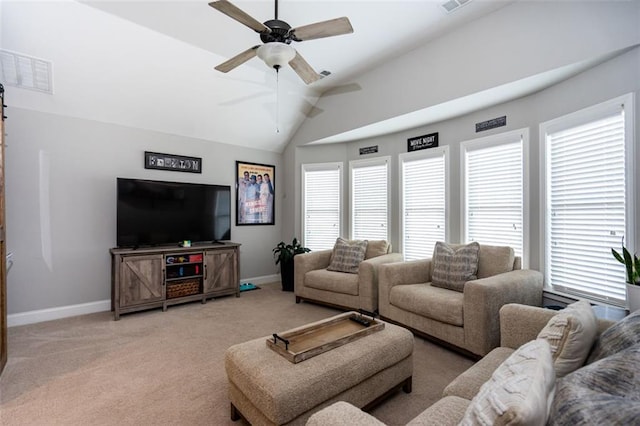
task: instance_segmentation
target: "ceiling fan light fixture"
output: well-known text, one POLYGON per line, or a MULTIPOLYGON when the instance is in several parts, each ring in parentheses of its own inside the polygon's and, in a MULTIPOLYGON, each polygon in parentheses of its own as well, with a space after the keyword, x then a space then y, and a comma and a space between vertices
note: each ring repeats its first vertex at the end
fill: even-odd
POLYGON ((294 48, 286 43, 278 42, 271 42, 261 45, 257 50, 257 56, 267 64, 271 68, 278 69, 286 65, 296 56, 296 52, 294 48))

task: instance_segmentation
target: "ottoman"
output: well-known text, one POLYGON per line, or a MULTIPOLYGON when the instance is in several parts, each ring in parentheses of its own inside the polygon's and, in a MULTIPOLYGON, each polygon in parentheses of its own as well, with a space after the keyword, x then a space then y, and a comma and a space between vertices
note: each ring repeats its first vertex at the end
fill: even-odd
POLYGON ((385 322, 385 328, 351 342, 295 364, 266 346, 266 337, 231 346, 225 353, 225 369, 228 377, 231 406, 231 420, 237 420, 242 416, 253 425, 304 424, 313 413, 339 400, 348 402, 359 408, 366 408, 378 402, 388 393, 402 387, 405 392, 411 392, 413 334, 404 328, 385 322))

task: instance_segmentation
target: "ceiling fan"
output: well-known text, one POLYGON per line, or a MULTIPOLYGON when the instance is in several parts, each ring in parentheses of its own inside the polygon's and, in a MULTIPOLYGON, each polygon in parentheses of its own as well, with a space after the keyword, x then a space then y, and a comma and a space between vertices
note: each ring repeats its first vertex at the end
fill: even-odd
POLYGON ((278 0, 275 0, 275 18, 261 23, 228 1, 224 0, 218 0, 209 3, 210 6, 259 33, 263 44, 254 46, 215 67, 218 71, 226 73, 237 67, 257 55, 261 59, 270 67, 277 71, 288 63, 297 74, 306 84, 310 84, 322 78, 291 45, 292 41, 298 42, 352 33, 353 29, 348 18, 343 17, 293 28, 287 23, 278 19, 278 0))

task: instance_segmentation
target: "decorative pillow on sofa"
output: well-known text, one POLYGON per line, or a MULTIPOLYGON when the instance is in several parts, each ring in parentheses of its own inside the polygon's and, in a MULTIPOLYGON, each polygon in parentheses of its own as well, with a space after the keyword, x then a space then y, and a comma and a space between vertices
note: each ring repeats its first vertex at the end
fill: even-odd
POLYGON ((542 339, 538 339, 527 343, 516 350, 496 369, 489 380, 483 384, 478 393, 473 399, 467 409, 460 425, 469 426, 474 425, 545 425, 554 392, 555 376, 549 343, 542 339))
POLYGON ((640 311, 636 311, 616 323, 601 333, 595 344, 587 361, 588 364, 617 353, 640 342, 640 311))
POLYGON ((556 393, 551 408, 548 425, 640 425, 640 343, 620 352, 581 368, 557 381, 556 393))
POLYGON ((557 378, 562 377, 583 366, 597 335, 597 320, 589 302, 584 299, 569 305, 551 318, 547 324, 540 332, 537 337, 547 340, 550 345, 557 378))
POLYGON ((478 256, 480 247, 478 242, 473 242, 455 249, 444 242, 436 242, 432 259, 432 286, 463 292, 464 284, 468 281, 477 279, 478 261, 478 256))
POLYGON ((350 273, 358 273, 358 268, 360 263, 364 258, 367 247, 367 240, 355 240, 349 241, 342 238, 338 238, 335 243, 330 264, 326 270, 350 273))

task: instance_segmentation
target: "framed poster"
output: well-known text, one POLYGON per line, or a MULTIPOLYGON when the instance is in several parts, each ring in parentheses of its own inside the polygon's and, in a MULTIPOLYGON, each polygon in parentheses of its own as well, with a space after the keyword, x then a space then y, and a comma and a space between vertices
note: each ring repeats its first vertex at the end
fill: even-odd
POLYGON ((275 166, 269 165, 236 161, 236 225, 274 225, 275 209, 275 166))

